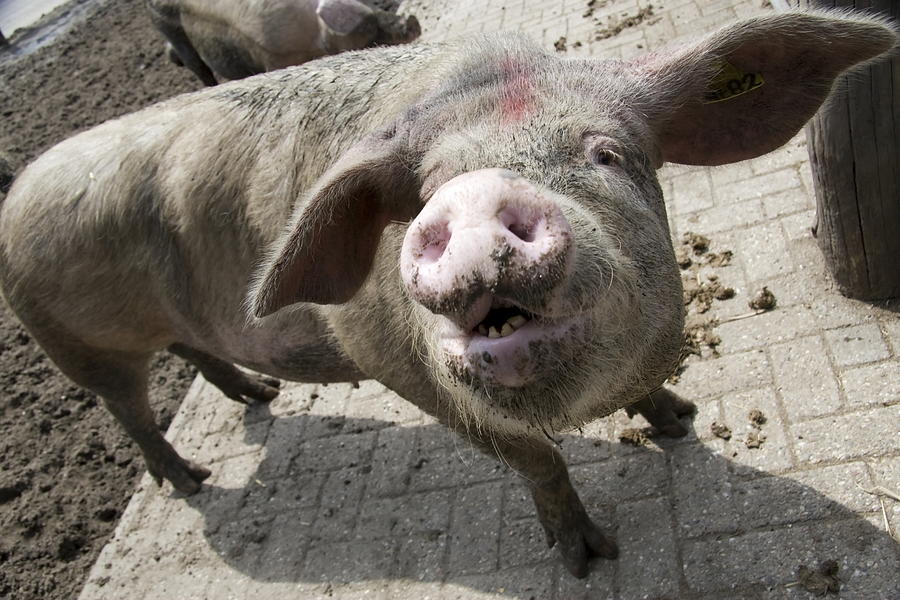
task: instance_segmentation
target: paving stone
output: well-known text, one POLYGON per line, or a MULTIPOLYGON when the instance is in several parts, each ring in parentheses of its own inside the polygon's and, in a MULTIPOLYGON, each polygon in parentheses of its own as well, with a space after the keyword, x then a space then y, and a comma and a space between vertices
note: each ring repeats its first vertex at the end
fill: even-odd
POLYGON ((524 518, 510 521, 506 520, 501 530, 499 559, 501 569, 532 564, 539 562, 548 562, 556 558, 556 549, 547 547, 546 535, 539 521, 533 514, 524 518))
POLYGON ((247 493, 243 501, 247 507, 254 507, 257 511, 275 515, 302 507, 316 506, 320 492, 328 475, 327 473, 302 471, 298 472, 288 471, 285 476, 277 479, 261 479, 252 481, 247 487, 247 493))
POLYGON ((594 421, 582 427, 580 431, 573 432, 561 437, 561 451, 569 466, 587 462, 596 462, 607 458, 612 454, 611 445, 613 441, 608 417, 594 421))
MULTIPOLYGON (((873 474, 872 478, 874 485, 883 487, 896 494, 900 493, 900 456, 886 458, 869 461, 873 474)), ((879 510, 882 514, 882 519, 886 514, 892 535, 896 539, 900 539, 900 502, 883 496, 878 496, 879 510)))
POLYGON ((777 476, 769 476, 734 483, 735 504, 741 514, 740 526, 746 530, 832 518, 849 518, 855 513, 869 513, 878 510, 878 502, 874 497, 862 491, 859 486, 870 487, 867 469, 863 463, 855 462, 777 476))
POLYGON ((365 475, 363 470, 357 467, 338 470, 329 474, 323 486, 318 507, 316 522, 316 535, 326 540, 340 540, 349 539, 353 534, 357 520, 360 503, 365 487, 365 475))
POLYGON ((204 394, 213 393, 207 389, 213 387, 201 375, 197 375, 188 390, 165 435, 166 439, 183 451, 189 447, 194 450, 198 449, 207 432, 213 432, 212 423, 218 408, 217 403, 200 401, 204 394))
POLYGON ((725 166, 710 167, 708 168, 710 176, 714 189, 718 189, 727 184, 749 179, 754 175, 750 161, 743 161, 741 162, 725 166))
POLYGON ((808 240, 812 238, 812 227, 815 221, 815 209, 809 209, 794 214, 790 214, 779 219, 788 241, 791 242, 803 239, 808 240))
POLYGON ((453 506, 450 542, 450 552, 449 571, 453 574, 464 574, 494 571, 497 566, 501 505, 503 486, 499 483, 487 483, 467 487, 458 491, 453 506), (472 548, 478 548, 479 552, 472 552, 472 548))
POLYGON ((392 542, 387 540, 364 541, 337 543, 318 543, 309 548, 303 568, 300 573, 304 580, 326 582, 333 584, 340 583, 351 583, 377 579, 391 573, 393 559, 392 542))
POLYGON ((841 407, 841 403, 838 384, 826 352, 825 344, 819 336, 809 336, 773 346, 770 351, 778 390, 782 394, 784 406, 790 420, 796 420, 833 413, 841 407))
POLYGON ((900 404, 888 407, 878 408, 864 412, 824 418, 792 426, 797 456, 801 462, 816 463, 831 461, 840 461, 862 457, 877 457, 897 452, 897 424, 900 420, 900 404))
POLYGON ((259 469, 261 478, 272 478, 281 476, 288 472, 292 462, 299 453, 302 446, 305 426, 309 419, 304 417, 286 417, 274 420, 268 428, 264 446, 265 458, 259 469))
POLYGON ((754 198, 762 198, 774 193, 780 192, 789 189, 802 189, 802 184, 796 168, 790 167, 775 172, 758 175, 750 178, 723 185, 714 190, 717 200, 723 203, 731 203, 754 198))
POLYGON ((679 537, 691 538, 713 533, 734 532, 740 528, 739 514, 734 504, 734 488, 728 468, 728 462, 722 457, 723 441, 718 439, 707 443, 678 446, 672 451, 673 483, 675 514, 680 528, 679 537))
POLYGON ((617 571, 621 564, 619 559, 613 560, 596 559, 591 564, 591 569, 587 577, 581 580, 576 579, 568 575, 563 568, 558 568, 559 573, 556 589, 556 598, 560 600, 620 600, 616 589, 617 571))
POLYGON ((889 340, 893 350, 893 356, 897 357, 900 356, 900 317, 894 316, 892 317, 886 317, 883 322, 883 327, 888 340, 889 340))
POLYGON ((844 371, 840 376, 848 404, 853 407, 893 403, 900 401, 900 377, 896 374, 900 373, 900 361, 896 360, 888 362, 864 366, 844 371))
POLYGON ((292 465, 299 470, 318 471, 330 471, 343 468, 354 467, 364 462, 370 455, 376 435, 374 431, 356 434, 347 434, 313 440, 303 443, 297 456, 292 465))
MULTIPOLYGON (((385 426, 392 423, 411 422, 420 418, 422 411, 411 403, 389 392, 382 385, 365 385, 364 390, 361 383, 360 399, 355 393, 351 401, 347 401, 346 416, 350 418, 363 419, 369 419, 381 422, 385 426)), ((362 384, 369 384, 368 380, 362 384)))
POLYGON ((754 226, 743 230, 734 251, 741 256, 746 272, 749 281, 765 283, 766 279, 793 272, 794 268, 783 231, 779 224, 774 222, 754 226))
POLYGON ((757 199, 751 199, 732 204, 708 208, 694 212, 680 214, 676 216, 677 227, 679 231, 695 229, 701 229, 706 235, 712 235, 735 228, 754 225, 766 220, 762 208, 762 203, 757 199))
POLYGON ((266 405, 271 416, 276 418, 296 416, 308 412, 314 401, 312 396, 318 393, 319 386, 316 384, 292 384, 290 385, 283 385, 278 396, 266 405))
POLYGON ((476 600, 520 598, 534 598, 535 600, 550 597, 554 586, 553 566, 526 567, 500 571, 486 575, 460 577, 454 579, 443 588, 440 598, 448 600, 476 600))
POLYGON ((312 406, 310 410, 311 414, 332 416, 339 415, 344 415, 346 412, 346 406, 350 396, 354 389, 353 385, 348 383, 332 383, 330 384, 322 384, 318 386, 312 406))
POLYGON ((316 537, 314 522, 316 516, 314 507, 300 507, 293 513, 279 515, 272 521, 263 547, 259 552, 253 571, 257 579, 268 581, 290 581, 296 579, 303 566, 313 538, 316 537))
POLYGON ((259 422, 243 427, 235 427, 232 431, 225 433, 210 434, 204 439, 201 447, 197 452, 190 455, 191 459, 201 464, 208 464, 214 460, 233 457, 245 454, 258 453, 263 446, 270 426, 270 422, 259 422))
POLYGON ((720 400, 706 400, 695 402, 697 408, 693 416, 689 419, 681 419, 688 427, 689 432, 684 441, 693 443, 697 440, 709 440, 715 437, 711 430, 712 422, 722 422, 724 418, 723 415, 720 400))
MULTIPOLYGON (((717 348, 722 354, 744 351, 794 339, 798 337, 816 331, 818 323, 815 316, 808 307, 801 305, 778 307, 773 310, 747 318, 721 323, 715 330, 722 340, 717 348)), ((746 315, 750 310, 745 301, 742 306, 746 315)))
MULTIPOLYGON (((900 582, 900 570, 894 541, 878 530, 866 519, 854 517, 843 521, 819 523, 769 531, 755 532, 722 539, 715 538, 686 542, 684 553, 685 574, 690 587, 701 592, 719 591, 725 596, 732 587, 754 584, 784 590, 785 586, 796 581, 796 570, 801 564, 816 568, 823 560, 838 560, 843 580, 841 598, 889 598, 900 582)), ((771 594, 763 597, 779 597, 771 594)))
POLYGON ((760 387, 772 384, 772 378, 765 353, 759 350, 724 356, 718 359, 691 363, 688 369, 682 373, 678 384, 672 387, 673 391, 686 398, 696 401, 706 398, 717 397, 729 392, 743 389, 760 387))
POLYGON ((421 454, 417 463, 418 467, 410 471, 410 490, 417 491, 442 488, 481 481, 488 481, 511 476, 498 460, 480 453, 464 442, 460 442, 459 446, 439 449, 428 454, 421 454))
POLYGON ((406 427, 390 427, 378 432, 375 449, 371 461, 372 470, 369 476, 368 494, 376 496, 397 496, 403 494, 408 487, 411 476, 409 472, 417 463, 419 455, 415 429, 406 427))
POLYGON ((144 598, 164 597, 181 598, 188 600, 204 600, 206 596, 206 589, 209 582, 205 579, 199 579, 192 574, 183 572, 183 567, 174 564, 171 568, 165 569, 157 568, 156 573, 157 577, 142 590, 144 598))
POLYGON ((626 500, 658 495, 664 492, 669 484, 669 474, 667 469, 665 456, 659 451, 644 450, 644 451, 610 461, 576 466, 570 468, 570 477, 585 506, 610 506, 626 500))
POLYGON ((416 581, 431 582, 438 582, 443 580, 446 573, 445 566, 448 544, 448 533, 435 530, 427 530, 398 538, 396 573, 398 577, 416 581))
POLYGON ((667 199, 671 205, 673 214, 678 215, 699 210, 713 208, 713 202, 711 182, 707 170, 699 169, 671 178, 672 195, 667 199))
POLYGON ((619 581, 622 600, 633 599, 677 596, 679 589, 680 568, 676 551, 675 536, 673 529, 673 517, 668 498, 654 498, 618 505, 616 512, 619 525, 618 540, 620 550, 619 581))
POLYGON ((400 497, 379 499, 367 498, 361 507, 357 535, 367 539, 392 536, 403 536, 413 533, 443 533, 449 528, 449 513, 447 509, 452 500, 452 493, 444 491, 416 494, 411 494, 400 497))
POLYGON ((510 478, 505 484, 503 511, 504 518, 508 521, 516 520, 527 517, 536 518, 534 504, 530 492, 523 480, 516 478, 510 478))
POLYGON ((724 443, 723 454, 729 460, 734 471, 742 475, 755 475, 761 470, 772 472, 784 471, 794 466, 793 455, 785 425, 781 417, 775 389, 768 387, 732 394, 722 400, 724 411, 723 423, 731 428, 732 438, 724 443), (752 424, 749 417, 750 411, 761 411, 766 421, 758 427, 752 424), (757 447, 753 442, 754 438, 761 441, 757 447))
POLYGON ((209 425, 209 431, 213 431, 222 434, 226 434, 234 430, 239 424, 243 424, 246 412, 246 406, 227 398, 212 384, 208 384, 205 389, 205 393, 209 394, 216 399, 212 401, 216 407, 209 425))
POLYGON ((422 427, 416 427, 416 437, 419 454, 429 454, 433 452, 447 448, 453 448, 468 451, 468 455, 473 455, 475 452, 469 443, 465 441, 462 437, 452 432, 445 426, 439 423, 432 417, 426 417, 422 427))
POLYGON ((877 323, 870 323, 863 325, 828 331, 825 335, 836 364, 840 366, 849 366, 886 359, 890 356, 890 352, 884 341, 877 323))
MULTIPOLYGON (((786 168, 803 164, 808 162, 808 152, 805 133, 802 129, 794 138, 778 150, 748 161, 754 174, 768 173, 786 168)), ((801 196, 807 197, 806 190, 801 190, 801 196)))

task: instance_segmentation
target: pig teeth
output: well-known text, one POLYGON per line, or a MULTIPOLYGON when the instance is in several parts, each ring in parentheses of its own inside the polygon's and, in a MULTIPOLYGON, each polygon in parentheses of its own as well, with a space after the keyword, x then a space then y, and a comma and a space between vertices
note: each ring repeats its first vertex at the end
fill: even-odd
POLYGON ((501 337, 501 332, 497 330, 497 328, 495 327, 491 327, 489 331, 488 337, 491 338, 497 338, 501 337))
POLYGON ((479 325, 477 330, 479 334, 484 336, 488 336, 488 332, 487 328, 483 325, 479 325))
POLYGON ((505 337, 511 334, 516 330, 509 320, 503 326, 500 333, 501 337, 505 337))
MULTIPOLYGON (((524 316, 520 315, 516 315, 508 319, 507 324, 511 326, 514 330, 519 328, 527 322, 527 320, 524 316)), ((505 324, 504 327, 505 330, 505 324)))

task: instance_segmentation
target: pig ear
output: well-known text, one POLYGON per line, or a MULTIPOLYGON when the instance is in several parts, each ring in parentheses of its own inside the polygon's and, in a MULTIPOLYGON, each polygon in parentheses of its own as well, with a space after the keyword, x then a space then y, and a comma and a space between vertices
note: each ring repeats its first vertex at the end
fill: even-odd
POLYGON ((321 0, 316 10, 317 15, 324 25, 334 34, 340 36, 345 36, 361 32, 366 27, 373 29, 372 33, 374 34, 375 19, 374 12, 368 7, 357 0, 321 0))
POLYGON ((810 119, 828 95, 837 76, 851 67, 886 52, 898 42, 897 32, 878 19, 838 12, 796 13, 771 15, 747 20, 725 28, 701 41, 666 54, 655 54, 628 64, 636 80, 638 107, 651 118, 664 161, 700 165, 714 165, 734 162, 764 154, 784 144, 810 119))
POLYGON ((392 221, 409 221, 419 210, 418 178, 389 140, 373 139, 359 144, 349 151, 322 176, 305 201, 299 203, 285 234, 274 246, 274 252, 261 270, 261 275, 251 291, 250 307, 255 317, 263 317, 285 306, 300 302, 335 304, 346 302, 355 294, 368 275, 384 228, 392 221))

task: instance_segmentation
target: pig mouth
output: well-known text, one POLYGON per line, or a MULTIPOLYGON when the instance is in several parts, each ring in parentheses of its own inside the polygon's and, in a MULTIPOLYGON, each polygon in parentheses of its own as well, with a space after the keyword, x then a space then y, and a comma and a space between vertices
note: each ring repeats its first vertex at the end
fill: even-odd
POLYGON ((545 378, 577 344, 578 334, 584 330, 585 315, 553 317, 534 312, 508 300, 489 296, 479 300, 473 310, 460 323, 446 317, 441 337, 441 344, 446 364, 457 379, 480 387, 521 388, 545 378))
POLYGON ((481 321, 469 332, 474 336, 479 336, 491 339, 508 337, 529 323, 537 319, 534 315, 526 310, 511 303, 506 303, 502 301, 495 301, 491 308, 481 321))

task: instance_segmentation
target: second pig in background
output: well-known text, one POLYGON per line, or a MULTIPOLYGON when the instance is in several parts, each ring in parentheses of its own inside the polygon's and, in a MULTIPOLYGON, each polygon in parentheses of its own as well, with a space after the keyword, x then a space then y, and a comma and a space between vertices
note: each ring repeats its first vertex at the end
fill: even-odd
POLYGON ((146 0, 154 24, 167 40, 169 55, 173 62, 190 68, 204 84, 212 86, 224 80, 240 79, 259 73, 303 63, 323 56, 379 45, 392 45, 411 42, 422 32, 415 16, 404 18, 391 12, 370 7, 357 0, 256 0, 250 1, 228 0, 216 2, 212 0, 146 0))

